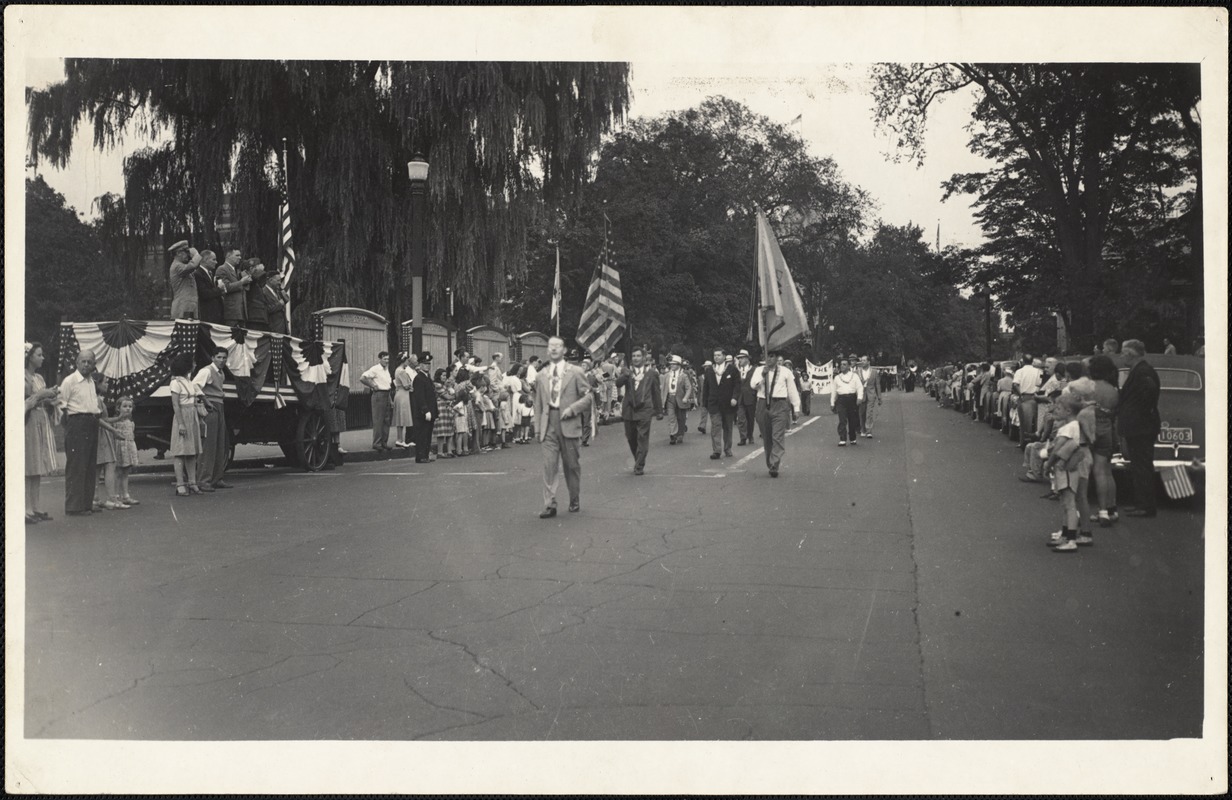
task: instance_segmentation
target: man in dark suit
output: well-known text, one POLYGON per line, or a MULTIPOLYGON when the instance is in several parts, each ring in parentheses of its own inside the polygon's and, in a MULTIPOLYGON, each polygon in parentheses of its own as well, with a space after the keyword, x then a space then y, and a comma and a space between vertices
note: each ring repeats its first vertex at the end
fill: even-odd
POLYGON ((735 421, 738 402, 737 393, 740 387, 740 376, 735 367, 727 363, 725 352, 721 349, 715 349, 713 356, 713 364, 705 369, 702 382, 701 404, 709 414, 712 443, 712 451, 711 459, 718 459, 725 455, 731 456, 733 426, 735 421))
POLYGON ((247 274, 241 275, 238 270, 242 259, 240 249, 227 250, 224 261, 215 271, 215 279, 223 293, 223 324, 229 327, 246 327, 248 318, 247 309, 247 288, 253 279, 247 274))
POLYGON ((432 461, 430 452, 437 401, 435 387, 430 376, 432 353, 424 351, 417 360, 413 354, 410 358, 410 363, 415 372, 411 383, 412 429, 412 440, 415 446, 415 462, 420 464, 432 461))
POLYGON ((634 459, 634 475, 643 475, 648 451, 652 417, 662 420, 664 413, 660 390, 660 377, 656 370, 644 364, 646 351, 641 347, 635 347, 631 354, 631 368, 624 368, 617 380, 617 386, 624 389, 622 413, 627 440, 634 459))
POLYGON ((214 276, 217 265, 217 259, 215 253, 210 250, 201 251, 201 262, 191 275, 195 281, 198 300, 198 318, 202 321, 217 324, 222 324, 223 318, 223 308, 222 297, 225 292, 216 285, 214 276))
POLYGON ((1119 400, 1115 418, 1117 430, 1124 441, 1124 454, 1129 461, 1133 487, 1135 508, 1127 512, 1126 516, 1155 517, 1157 512, 1155 492, 1154 448, 1161 426, 1158 405, 1160 386, 1158 375, 1151 365, 1145 361, 1145 348, 1141 340, 1131 339, 1122 343, 1122 354, 1130 370, 1119 392, 1119 400))
POLYGON ((539 518, 552 518, 557 514, 556 494, 559 484, 559 471, 563 462, 566 485, 569 493, 569 512, 580 511, 580 464, 579 445, 582 433, 581 415, 591 402, 589 382, 580 367, 564 361, 565 346, 562 338, 554 336, 548 339, 548 359, 536 373, 533 403, 536 435, 541 445, 544 458, 544 508, 539 518))
POLYGON ((741 437, 737 445, 742 446, 752 443, 754 439, 755 419, 755 412, 757 401, 757 392, 751 386, 754 370, 748 351, 743 349, 737 354, 736 369, 740 381, 737 393, 736 421, 741 437))

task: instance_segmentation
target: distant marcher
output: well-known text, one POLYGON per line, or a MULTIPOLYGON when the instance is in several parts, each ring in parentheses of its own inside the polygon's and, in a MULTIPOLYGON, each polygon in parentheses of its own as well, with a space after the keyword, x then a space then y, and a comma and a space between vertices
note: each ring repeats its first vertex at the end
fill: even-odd
POLYGON ((683 371, 683 360, 677 354, 669 357, 668 372, 661 377, 661 394, 664 399, 665 413, 668 420, 669 445, 674 445, 682 442, 684 434, 687 429, 687 413, 693 407, 695 399, 692 383, 683 371))
POLYGON ((752 443, 754 439, 755 421, 755 415, 757 403, 757 392, 751 385, 754 370, 748 350, 743 349, 738 352, 736 362, 740 380, 736 420, 740 435, 740 439, 737 445, 742 446, 752 443))
POLYGON ((53 519, 50 515, 41 510, 41 478, 52 474, 58 467, 55 436, 52 426, 58 415, 57 402, 61 390, 55 387, 48 388, 39 372, 45 360, 44 349, 40 342, 24 343, 25 357, 25 451, 26 523, 33 523, 53 519))
POLYGON ((395 447, 402 448, 412 447, 411 437, 414 423, 411 406, 411 392, 415 374, 409 364, 409 353, 399 352, 393 379, 394 392, 391 425, 396 437, 395 447))
POLYGON ((360 382, 371 390, 371 407, 373 438, 372 450, 381 451, 392 449, 388 446, 389 425, 391 414, 391 403, 390 392, 392 385, 392 379, 388 369, 390 354, 386 351, 380 351, 378 355, 378 362, 361 375, 360 382))
POLYGON ((198 371, 193 380, 203 395, 207 411, 205 419, 205 434, 196 468, 197 487, 204 492, 211 492, 232 487, 222 479, 228 462, 229 444, 229 434, 226 423, 224 406, 225 396, 224 386, 225 378, 224 369, 228 353, 227 348, 215 347, 210 363, 198 371))
POLYGON ((702 379, 701 404, 709 415, 709 422, 711 430, 712 450, 711 459, 718 459, 724 456, 731 457, 732 435, 738 402, 737 394, 739 389, 740 377, 736 369, 726 361, 726 356, 723 350, 717 349, 713 351, 714 360, 712 366, 706 369, 702 379))
POLYGON ((655 369, 643 363, 647 352, 641 347, 634 347, 631 354, 631 366, 622 371, 616 383, 624 392, 622 412, 627 442, 634 459, 633 475, 643 475, 649 448, 649 441, 652 419, 665 417, 660 392, 660 377, 655 369))
POLYGON ((244 328, 247 324, 247 288, 253 281, 249 275, 239 273, 242 256, 240 249, 227 250, 223 263, 215 270, 215 281, 223 293, 223 324, 229 327, 244 328))
POLYGON ((869 356, 861 356, 858 366, 855 371, 862 384, 863 392, 858 406, 861 434, 866 438, 873 438, 873 430, 877 416, 878 408, 882 403, 881 391, 878 371, 870 365, 869 356))
POLYGON ((169 280, 172 298, 170 310, 170 319, 196 319, 198 310, 198 300, 195 281, 193 274, 201 260, 201 256, 195 248, 190 247, 187 240, 182 240, 173 244, 167 252, 172 255, 172 261, 169 267, 169 280))
POLYGON ((193 365, 191 355, 183 353, 173 359, 170 366, 172 376, 170 386, 173 415, 169 437, 170 443, 169 453, 173 456, 176 482, 176 495, 200 494, 196 469, 197 458, 202 449, 202 429, 205 406, 205 400, 201 389, 188 378, 193 365))
POLYGON ((1122 350, 1129 372, 1120 388, 1116 422, 1118 432, 1125 444, 1124 451, 1129 462, 1133 485, 1135 509, 1127 512, 1127 516, 1144 517, 1155 517, 1157 512, 1155 491, 1154 448, 1161 426, 1158 404, 1160 392, 1160 381, 1154 368, 1145 361, 1145 348, 1140 340, 1133 339, 1123 342, 1122 350))
POLYGON ((223 324, 223 305, 222 298, 225 292, 217 286, 215 275, 217 268, 217 255, 211 250, 203 250, 201 254, 201 261, 192 274, 196 286, 198 313, 198 318, 202 321, 215 324, 223 324))
POLYGON ((846 358, 839 362, 839 371, 832 377, 830 403, 831 409, 838 415, 837 428, 839 439, 838 446, 858 445, 857 437, 860 431, 859 406, 864 397, 864 382, 859 375, 851 371, 850 363, 846 358))
POLYGON ((64 414, 66 467, 65 466, 65 514, 78 516, 91 514, 96 483, 96 466, 99 413, 99 400, 92 375, 95 369, 95 355, 89 349, 80 351, 76 359, 76 370, 61 380, 59 396, 64 414))

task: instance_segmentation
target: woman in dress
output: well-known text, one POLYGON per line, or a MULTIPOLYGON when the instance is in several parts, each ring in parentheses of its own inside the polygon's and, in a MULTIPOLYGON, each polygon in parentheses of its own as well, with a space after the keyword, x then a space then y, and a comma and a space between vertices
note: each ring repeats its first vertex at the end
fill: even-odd
POLYGON ((185 353, 174 358, 170 367, 172 375, 170 386, 173 415, 170 434, 170 453, 173 457, 176 482, 176 495, 202 494, 196 484, 196 459, 202 448, 201 427, 201 417, 197 409, 199 405, 204 409, 204 396, 201 389, 189 377, 193 366, 192 357, 185 353))
POLYGON ((415 372, 409 366, 409 354, 405 352, 398 352, 398 364, 394 376, 394 384, 395 392, 391 425, 398 433, 397 439, 395 443, 395 447, 406 448, 412 446, 409 441, 413 424, 411 401, 411 389, 415 372))
POLYGON ((59 413, 56 404, 59 394, 58 387, 48 388, 38 371, 45 359, 43 346, 37 342, 24 344, 25 357, 25 447, 26 523, 30 524, 53 519, 50 515, 40 509, 41 478, 51 474, 58 466, 54 433, 52 427, 53 418, 59 413))

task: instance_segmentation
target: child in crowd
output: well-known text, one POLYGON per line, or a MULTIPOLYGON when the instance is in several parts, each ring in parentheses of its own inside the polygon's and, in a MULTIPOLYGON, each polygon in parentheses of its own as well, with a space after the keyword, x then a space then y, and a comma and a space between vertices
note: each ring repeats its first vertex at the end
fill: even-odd
MULTIPOLYGON (((1093 545, 1093 538, 1088 526, 1089 512, 1087 497, 1087 484, 1092 463, 1090 447, 1091 439, 1085 437, 1078 417, 1089 401, 1079 390, 1063 393, 1054 403, 1056 421, 1060 426, 1048 455, 1046 467, 1052 472, 1052 487, 1060 496, 1063 512, 1062 529, 1050 535, 1048 545, 1058 552, 1073 552, 1080 546, 1093 545)), ((1089 419, 1090 434, 1094 433, 1093 409, 1089 419)))
POLYGON ((460 388, 455 394, 453 409, 455 433, 454 444, 454 453, 460 457, 469 455, 470 447, 469 432, 470 428, 469 423, 471 416, 471 401, 470 392, 465 388, 460 388))
POLYGON ((494 448, 495 423, 494 418, 495 404, 492 397, 494 391, 490 383, 486 390, 478 393, 477 404, 482 421, 480 432, 480 448, 482 452, 491 452, 494 448))
POLYGON ((450 450, 455 434, 455 423, 453 407, 455 400, 455 383, 452 377, 444 379, 444 383, 438 383, 437 394, 437 416, 433 424, 433 433, 436 438, 439 458, 453 458, 456 454, 450 450))
POLYGON ((129 476, 132 468, 139 464, 138 450, 135 441, 135 428, 133 420, 134 402, 131 397, 125 396, 118 399, 117 407, 118 415, 113 424, 116 431, 115 442, 117 494, 120 502, 128 506, 138 505, 139 501, 133 498, 129 491, 129 476))
POLYGON ((516 442, 522 444, 530 443, 531 437, 531 426, 533 415, 533 400, 528 392, 523 392, 518 396, 516 412, 518 416, 518 425, 516 442))
POLYGON ((100 412, 96 464, 103 479, 107 498, 101 501, 96 497, 94 504, 94 509, 117 510, 128 509, 129 505, 121 501, 116 485, 116 435, 118 431, 113 425, 119 420, 119 416, 111 416, 104 398, 109 383, 107 378, 100 373, 94 373, 99 376, 96 385, 100 412))

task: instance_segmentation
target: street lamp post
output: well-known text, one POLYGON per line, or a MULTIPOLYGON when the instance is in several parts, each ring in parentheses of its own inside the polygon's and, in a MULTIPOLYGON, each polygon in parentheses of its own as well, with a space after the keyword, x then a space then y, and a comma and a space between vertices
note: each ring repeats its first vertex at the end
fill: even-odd
POLYGON ((426 194, 429 165, 422 155, 417 154, 407 164, 411 188, 410 272, 412 283, 412 320, 411 351, 417 355, 423 351, 423 292, 427 255, 427 211, 426 194))

